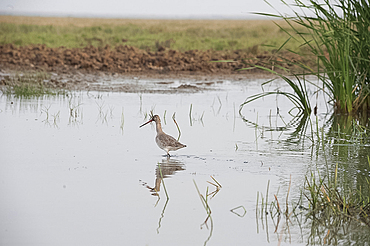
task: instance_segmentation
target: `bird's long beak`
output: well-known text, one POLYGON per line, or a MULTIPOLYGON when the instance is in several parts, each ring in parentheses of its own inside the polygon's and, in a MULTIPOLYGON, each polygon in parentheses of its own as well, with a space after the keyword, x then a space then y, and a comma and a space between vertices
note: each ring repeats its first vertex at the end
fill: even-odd
POLYGON ((143 124, 140 126, 138 127, 140 128, 153 121, 153 118, 151 119, 147 122, 143 124))

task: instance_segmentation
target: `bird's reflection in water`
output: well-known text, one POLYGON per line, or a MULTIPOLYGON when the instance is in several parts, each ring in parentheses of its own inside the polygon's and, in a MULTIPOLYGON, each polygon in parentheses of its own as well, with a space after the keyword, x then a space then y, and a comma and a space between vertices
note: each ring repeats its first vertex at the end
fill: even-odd
POLYGON ((157 196, 158 196, 158 192, 160 191, 160 187, 162 182, 162 178, 164 179, 169 177, 175 174, 175 172, 185 170, 185 166, 184 163, 178 160, 171 158, 167 157, 167 158, 161 160, 156 166, 155 176, 156 176, 155 182, 155 186, 153 187, 146 186, 150 191, 152 195, 157 196))

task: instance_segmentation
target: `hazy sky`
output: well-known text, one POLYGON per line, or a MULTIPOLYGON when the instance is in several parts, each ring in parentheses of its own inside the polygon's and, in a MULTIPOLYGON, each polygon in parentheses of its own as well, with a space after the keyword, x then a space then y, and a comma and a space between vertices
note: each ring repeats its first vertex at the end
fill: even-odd
MULTIPOLYGON (((228 18, 232 17, 243 18, 252 18, 257 16, 251 14, 251 12, 263 12, 276 13, 269 5, 262 0, 0 0, 0 10, 1 14, 13 14, 22 13, 44 15, 102 16, 129 17, 160 17, 175 18, 198 17, 228 18)), ((280 0, 269 0, 267 1, 282 12, 288 12, 288 8, 284 8, 280 0)))

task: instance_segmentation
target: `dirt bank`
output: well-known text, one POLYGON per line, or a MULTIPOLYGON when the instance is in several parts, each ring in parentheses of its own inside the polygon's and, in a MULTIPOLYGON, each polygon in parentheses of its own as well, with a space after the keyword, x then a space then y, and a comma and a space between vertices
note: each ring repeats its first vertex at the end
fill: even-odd
POLYGON ((101 47, 88 46, 90 47, 69 49, 64 47, 50 48, 43 45, 36 45, 21 47, 17 47, 11 44, 0 45, 0 66, 3 68, 21 70, 41 70, 49 72, 68 73, 76 70, 89 73, 99 71, 122 74, 139 74, 144 75, 167 74, 176 74, 181 73, 190 74, 220 74, 224 75, 231 74, 249 74, 261 73, 261 70, 255 69, 244 71, 238 71, 239 69, 254 65, 261 65, 274 60, 274 66, 278 65, 287 68, 294 68, 282 60, 285 60, 293 62, 298 62, 308 63, 310 60, 304 60, 299 56, 288 52, 284 53, 282 57, 277 58, 267 53, 255 54, 253 49, 246 50, 226 51, 221 51, 209 50, 205 51, 193 50, 182 52, 159 47, 157 52, 152 52, 138 49, 134 47, 120 45, 114 48, 109 46, 101 47), (227 60, 231 62, 215 62, 213 61, 227 60))

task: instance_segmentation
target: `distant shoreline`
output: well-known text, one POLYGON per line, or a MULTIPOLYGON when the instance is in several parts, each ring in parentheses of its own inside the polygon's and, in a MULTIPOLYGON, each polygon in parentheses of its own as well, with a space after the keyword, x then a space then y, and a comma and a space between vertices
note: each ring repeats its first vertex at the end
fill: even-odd
POLYGON ((164 20, 267 20, 272 19, 266 17, 250 13, 241 14, 237 15, 180 15, 182 16, 176 15, 126 15, 104 14, 77 13, 73 14, 69 13, 51 12, 26 12, 4 11, 0 11, 0 16, 39 17, 46 17, 69 18, 93 18, 102 19, 142 19, 149 20, 147 19, 164 20))

